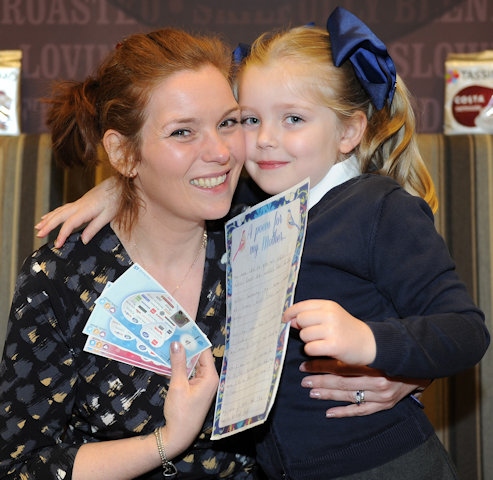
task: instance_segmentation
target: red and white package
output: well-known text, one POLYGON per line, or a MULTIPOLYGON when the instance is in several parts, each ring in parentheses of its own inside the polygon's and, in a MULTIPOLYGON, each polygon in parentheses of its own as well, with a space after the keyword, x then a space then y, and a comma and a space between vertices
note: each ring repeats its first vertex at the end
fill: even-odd
POLYGON ((444 133, 448 135, 474 133, 493 133, 493 50, 487 50, 482 52, 462 54, 453 53, 448 55, 445 64, 445 88, 444 111, 444 133))
POLYGON ((21 133, 20 117, 20 91, 22 50, 0 50, 0 135, 18 135, 21 133))

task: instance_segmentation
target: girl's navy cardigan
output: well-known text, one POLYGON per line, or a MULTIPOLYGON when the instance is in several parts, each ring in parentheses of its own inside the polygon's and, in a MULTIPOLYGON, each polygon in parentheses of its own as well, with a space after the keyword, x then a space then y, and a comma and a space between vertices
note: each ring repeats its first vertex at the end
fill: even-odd
MULTIPOLYGON (((329 299, 338 303, 354 316, 367 322, 374 334, 377 346, 376 360, 370 366, 384 371, 387 375, 426 378, 449 376, 473 366, 481 359, 489 344, 489 335, 485 325, 483 313, 477 308, 458 276, 444 240, 436 231, 432 212, 423 200, 407 193, 390 178, 369 174, 354 178, 332 189, 309 212, 307 231, 294 302, 309 299, 329 299)), ((308 359, 296 331, 292 331, 275 406, 264 429, 265 434, 258 447, 259 461, 271 477, 310 480, 327 479, 363 471, 385 463, 419 446, 432 435, 433 429, 422 409, 408 396, 391 409, 367 416, 338 419, 325 419, 325 411, 337 402, 310 399, 309 390, 300 386, 304 373, 299 372, 300 363, 308 359)))

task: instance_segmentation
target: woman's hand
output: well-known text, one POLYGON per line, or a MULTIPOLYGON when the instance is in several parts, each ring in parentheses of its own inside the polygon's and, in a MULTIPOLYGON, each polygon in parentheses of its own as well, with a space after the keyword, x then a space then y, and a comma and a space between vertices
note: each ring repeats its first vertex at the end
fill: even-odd
POLYGON ((75 202, 65 204, 44 215, 41 220, 35 227, 38 231, 37 236, 43 238, 51 232, 56 227, 63 223, 61 228, 55 241, 55 245, 58 249, 63 245, 69 235, 76 229, 87 223, 89 223, 82 232, 81 239, 84 243, 88 243, 101 228, 112 220, 116 215, 119 203, 120 193, 116 186, 116 178, 110 177, 97 185, 75 202))
POLYGON ((162 431, 163 443, 166 451, 175 456, 185 450, 193 441, 200 431, 210 407, 215 397, 219 379, 210 349, 205 351, 201 354, 196 367, 196 374, 188 380, 187 373, 185 351, 183 346, 177 342, 174 342, 170 351, 171 359, 172 375, 164 406, 164 413, 166 424, 162 431))
MULTIPOLYGON (((200 431, 217 389, 218 377, 210 349, 202 353, 197 364, 195 376, 188 380, 185 350, 181 344, 173 342, 170 352, 172 372, 169 388, 164 404, 164 414, 167 424, 161 428, 164 450, 169 459, 176 457, 190 446, 200 431)), ((136 478, 162 465, 154 433, 115 440, 86 443, 80 447, 75 458, 72 479, 77 480, 90 478, 96 480, 136 478)))
POLYGON ((376 343, 373 333, 368 325, 350 314, 337 303, 329 300, 307 300, 296 303, 287 309, 283 316, 283 322, 291 322, 291 326, 300 330, 300 338, 305 344, 306 355, 331 357, 340 360, 349 365, 367 365, 372 363, 376 356, 376 343))
POLYGON ((310 389, 309 394, 314 399, 350 402, 350 405, 334 407, 326 411, 326 416, 330 418, 338 418, 367 415, 394 407, 399 401, 416 391, 421 391, 432 382, 428 379, 419 379, 393 378, 385 376, 383 372, 367 367, 354 367, 346 365, 336 359, 316 359, 304 362, 300 367, 300 371, 313 374, 303 378, 301 385, 310 389), (358 405, 356 401, 356 391, 364 392, 364 401, 358 405))

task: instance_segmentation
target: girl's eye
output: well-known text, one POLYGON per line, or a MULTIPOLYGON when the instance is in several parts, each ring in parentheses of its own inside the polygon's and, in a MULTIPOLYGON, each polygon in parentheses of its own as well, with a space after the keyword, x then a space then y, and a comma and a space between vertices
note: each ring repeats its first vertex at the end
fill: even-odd
POLYGON ((294 124, 300 123, 304 120, 300 117, 295 115, 291 115, 286 118, 287 123, 294 124))
POLYGON ((258 119, 254 117, 244 117, 246 118, 242 118, 241 123, 243 125, 256 125, 259 123, 260 123, 258 119))

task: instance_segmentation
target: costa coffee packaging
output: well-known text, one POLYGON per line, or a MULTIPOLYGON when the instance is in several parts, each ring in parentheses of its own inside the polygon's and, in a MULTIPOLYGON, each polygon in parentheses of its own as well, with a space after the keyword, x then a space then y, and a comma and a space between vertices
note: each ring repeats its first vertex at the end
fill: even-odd
POLYGON ((21 130, 20 121, 20 92, 21 70, 22 50, 0 50, 0 135, 19 135, 21 130))
POLYGON ((462 54, 448 54, 445 64, 445 96, 444 119, 444 134, 493 133, 493 49, 481 52, 462 54))

